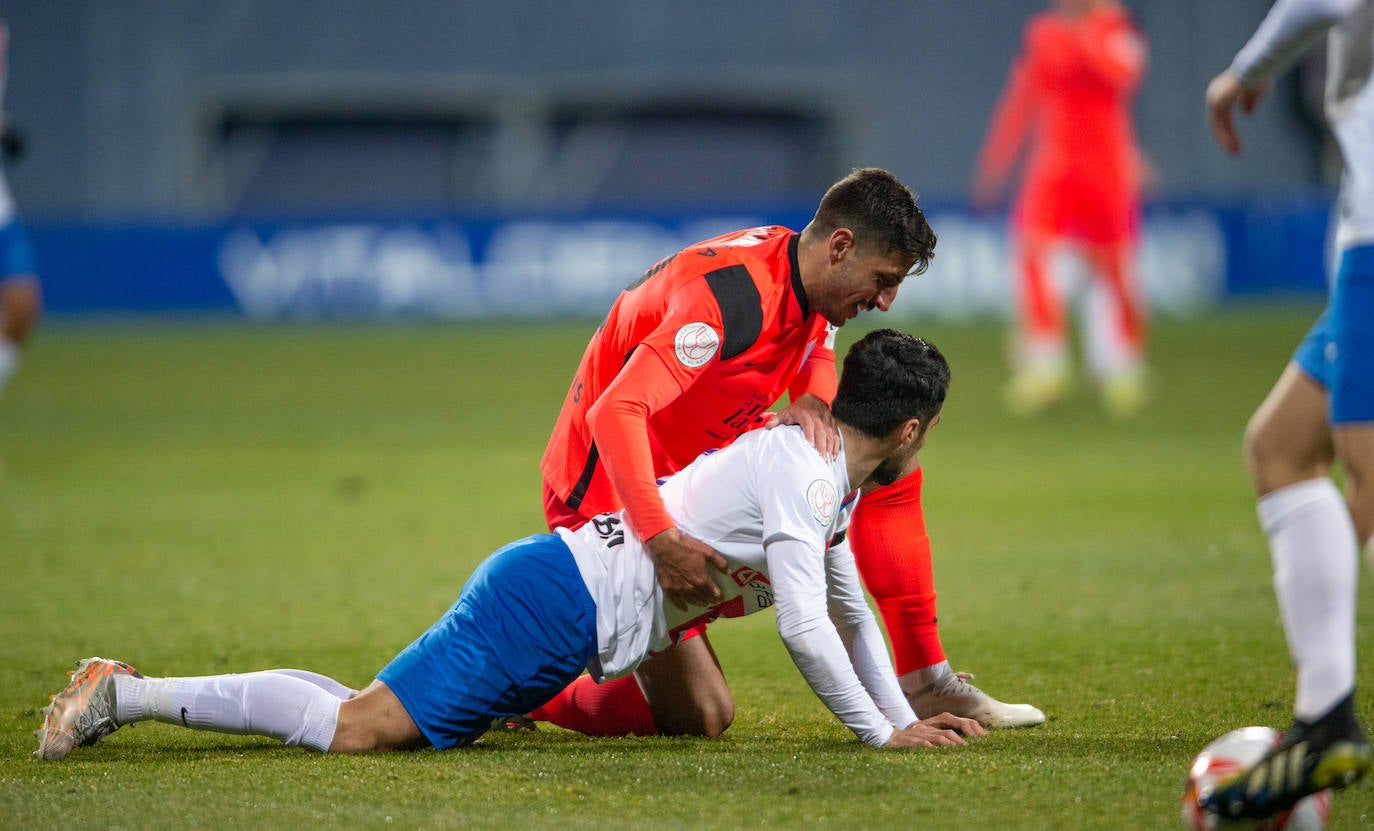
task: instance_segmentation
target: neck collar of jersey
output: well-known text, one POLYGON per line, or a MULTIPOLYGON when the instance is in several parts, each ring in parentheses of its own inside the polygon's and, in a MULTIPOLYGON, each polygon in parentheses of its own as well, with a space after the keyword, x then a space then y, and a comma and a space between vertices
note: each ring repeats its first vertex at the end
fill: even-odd
POLYGON ((800 234, 794 233, 788 241, 788 256, 791 273, 791 282, 803 319, 810 315, 809 302, 802 280, 798 257, 798 251, 800 234))

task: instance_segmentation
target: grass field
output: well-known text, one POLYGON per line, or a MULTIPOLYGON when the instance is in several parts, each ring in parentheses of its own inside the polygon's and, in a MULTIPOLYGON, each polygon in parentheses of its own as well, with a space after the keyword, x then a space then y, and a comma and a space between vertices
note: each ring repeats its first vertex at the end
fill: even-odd
MULTIPOLYGON (((1086 390, 1050 418, 1017 422, 1000 409, 1002 334, 993 325, 943 326, 884 320, 931 337, 949 355, 956 377, 944 418, 923 456, 945 644, 954 664, 995 695, 1037 703, 1051 718, 1042 728, 993 734, 964 748, 906 753, 863 748, 812 696, 787 658, 768 615, 714 625, 711 633, 738 701, 736 722, 723 738, 595 740, 551 728, 533 735, 491 735, 469 751, 335 758, 250 739, 144 723, 50 765, 30 758, 46 695, 59 689, 74 658, 95 654, 124 659, 152 675, 177 675, 302 666, 359 686, 449 604, 472 567, 496 546, 542 528, 536 461, 591 324, 517 327, 249 327, 227 323, 53 323, 40 333, 0 408, 0 827, 767 828, 1176 829, 1179 789, 1190 758, 1212 737, 1239 725, 1287 723, 1293 683, 1239 449, 1242 427, 1316 311, 1311 308, 1223 313, 1207 321, 1160 323, 1155 332, 1156 405, 1129 425, 1105 420, 1086 390)), ((1374 825, 1374 785, 1337 796, 1330 828, 1374 825)), ((1366 587, 1359 636, 1369 644, 1374 618, 1366 587)), ((1361 687, 1374 689, 1367 649, 1361 687)))

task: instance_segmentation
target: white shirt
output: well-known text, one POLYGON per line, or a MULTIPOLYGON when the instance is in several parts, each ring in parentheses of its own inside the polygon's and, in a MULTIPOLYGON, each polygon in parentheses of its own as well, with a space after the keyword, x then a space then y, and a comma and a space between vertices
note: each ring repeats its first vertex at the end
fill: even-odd
POLYGON ((853 557, 843 536, 857 499, 848 483, 843 450, 835 462, 826 462, 795 426, 748 432, 725 449, 707 453, 662 484, 661 494, 679 529, 718 550, 728 561, 727 574, 713 573, 723 599, 711 609, 696 607, 684 612, 665 602, 650 558, 620 513, 601 515, 576 532, 558 531, 573 553, 597 609, 598 654, 588 667, 598 681, 630 673, 650 652, 668 647, 675 633, 698 620, 740 616, 776 606, 778 631, 798 668, 816 694, 864 742, 882 746, 896 730, 917 720, 899 687, 881 633, 862 590, 853 557))
POLYGON ((1370 76, 1374 62, 1374 0, 1278 0, 1248 43, 1239 52, 1230 67, 1248 87, 1286 68, 1329 30, 1329 43, 1325 100, 1326 117, 1340 147, 1344 163, 1336 231, 1337 250, 1374 243, 1374 77, 1370 76))

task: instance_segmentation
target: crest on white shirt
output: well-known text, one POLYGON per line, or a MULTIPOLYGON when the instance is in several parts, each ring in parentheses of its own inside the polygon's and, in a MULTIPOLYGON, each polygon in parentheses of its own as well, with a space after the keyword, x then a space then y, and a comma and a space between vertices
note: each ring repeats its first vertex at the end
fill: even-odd
POLYGON ((810 484, 807 489, 807 501, 814 518, 822 525, 828 525, 833 522, 839 503, 838 493, 834 485, 829 480, 817 479, 810 484))
POLYGON ((694 322, 682 326, 675 335, 674 346, 676 357, 685 367, 696 368, 708 363, 719 350, 720 338, 717 332, 709 324, 702 322, 694 322))

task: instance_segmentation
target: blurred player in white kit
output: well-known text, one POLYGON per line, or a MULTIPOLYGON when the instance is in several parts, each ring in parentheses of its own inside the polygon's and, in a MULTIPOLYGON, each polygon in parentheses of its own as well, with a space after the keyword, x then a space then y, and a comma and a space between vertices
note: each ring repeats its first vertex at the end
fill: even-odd
MULTIPOLYGON (((17 367, 20 349, 38 319, 41 303, 41 294, 35 266, 32 246, 18 217, 15 204, 4 175, 4 167, 0 165, 0 393, 17 367)), ((3 109, 4 93, 8 72, 9 32, 6 22, 0 20, 0 147, 5 158, 15 158, 22 154, 23 141, 12 127, 3 109)))

